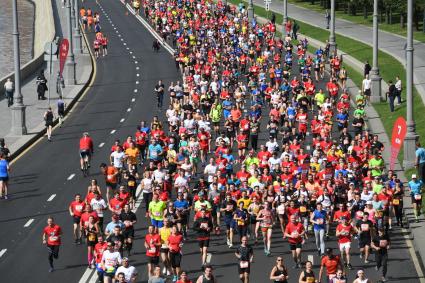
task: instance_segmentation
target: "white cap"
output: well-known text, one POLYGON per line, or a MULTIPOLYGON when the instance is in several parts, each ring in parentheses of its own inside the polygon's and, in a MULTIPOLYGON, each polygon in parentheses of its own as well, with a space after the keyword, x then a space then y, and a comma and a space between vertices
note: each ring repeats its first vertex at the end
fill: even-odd
POLYGON ((411 178, 413 179, 418 177, 417 176, 416 174, 412 174, 411 178))

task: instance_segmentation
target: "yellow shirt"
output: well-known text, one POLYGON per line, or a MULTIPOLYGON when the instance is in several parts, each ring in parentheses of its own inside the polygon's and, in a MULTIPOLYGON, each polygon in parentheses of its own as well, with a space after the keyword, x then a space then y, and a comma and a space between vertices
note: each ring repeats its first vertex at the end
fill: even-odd
POLYGON ((164 247, 164 245, 168 245, 168 239, 171 233, 171 228, 167 227, 163 227, 159 229, 159 233, 161 241, 161 243, 164 247))
POLYGON ((140 152, 138 148, 127 148, 125 152, 125 153, 128 157, 128 160, 130 164, 137 164, 137 157, 138 157, 140 152))
POLYGON ((253 201, 249 198, 242 198, 237 201, 238 207, 239 207, 240 202, 243 202, 244 204, 243 208, 246 209, 248 209, 250 205, 252 202, 253 201))

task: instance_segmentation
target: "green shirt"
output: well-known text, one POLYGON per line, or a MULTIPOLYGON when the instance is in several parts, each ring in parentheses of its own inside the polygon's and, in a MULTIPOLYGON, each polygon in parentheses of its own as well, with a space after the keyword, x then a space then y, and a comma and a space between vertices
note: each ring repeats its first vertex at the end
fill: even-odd
POLYGON ((256 157, 249 157, 249 156, 245 159, 244 164, 249 167, 250 166, 253 164, 259 165, 259 159, 256 157))
POLYGON ((213 123, 214 122, 220 122, 222 113, 222 107, 223 106, 219 105, 218 106, 211 108, 210 115, 213 123))
POLYGON ((326 95, 323 93, 317 92, 319 93, 316 93, 314 98, 316 102, 316 104, 320 107, 322 106, 326 98, 326 95))
POLYGON ((371 170, 373 178, 374 177, 377 176, 381 176, 382 174, 382 170, 379 168, 383 168, 384 164, 384 160, 382 158, 378 159, 372 158, 369 162, 369 167, 372 171, 371 170))
POLYGON ((166 208, 166 203, 162 201, 156 201, 158 202, 151 201, 149 204, 149 211, 151 215, 151 218, 158 221, 162 221, 163 219, 163 213, 166 208))

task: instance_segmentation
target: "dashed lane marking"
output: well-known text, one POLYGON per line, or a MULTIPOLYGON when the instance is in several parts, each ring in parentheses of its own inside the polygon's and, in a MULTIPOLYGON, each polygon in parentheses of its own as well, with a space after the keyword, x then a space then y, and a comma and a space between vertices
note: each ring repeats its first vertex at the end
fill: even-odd
POLYGON ((120 121, 120 123, 123 123, 125 120, 125 118, 122 118, 120 121))
POLYGON ((34 219, 30 219, 25 223, 24 227, 28 227, 33 223, 34 219))
POLYGON ((117 131, 115 129, 111 131, 110 134, 113 134, 117 131))
POLYGON ((103 142, 101 143, 100 143, 98 147, 100 148, 104 146, 106 144, 103 142))
POLYGON ((56 194, 52 194, 47 200, 49 202, 51 202, 56 196, 56 194))
POLYGON ((133 109, 129 108, 128 107, 127 112, 129 112, 133 109))
POLYGON ((0 252, 0 257, 1 257, 6 253, 7 249, 2 249, 0 252))
POLYGON ((136 89, 134 89, 134 92, 137 93, 139 91, 136 89))
POLYGON ((75 176, 74 172, 73 174, 70 175, 67 179, 68 181, 74 178, 75 176))
POLYGON ((136 84, 139 84, 139 81, 136 81, 136 84))
POLYGON ((131 98, 133 99, 130 101, 135 102, 135 98, 131 98))

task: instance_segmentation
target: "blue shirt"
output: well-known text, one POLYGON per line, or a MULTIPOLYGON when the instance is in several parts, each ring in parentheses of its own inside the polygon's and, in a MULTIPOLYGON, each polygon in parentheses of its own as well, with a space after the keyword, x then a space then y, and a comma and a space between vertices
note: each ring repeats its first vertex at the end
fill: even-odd
POLYGON ((321 219, 323 220, 322 224, 314 224, 313 226, 315 231, 320 230, 326 229, 325 228, 326 222, 326 218, 327 214, 325 210, 319 211, 316 208, 313 213, 313 220, 317 221, 315 220, 321 219))
POLYGON ((152 144, 148 146, 149 154, 149 158, 153 160, 159 160, 159 154, 163 153, 162 152, 162 148, 160 144, 155 144, 157 145, 152 144))
POLYGON ((6 160, 2 159, 1 161, 0 159, 0 177, 8 177, 8 162, 6 160))
POLYGON ((411 190, 411 194, 412 196, 416 195, 420 195, 421 193, 421 189, 423 184, 422 180, 417 180, 416 182, 412 180, 408 182, 408 185, 411 190))
POLYGON ((112 222, 108 223, 105 229, 106 232, 111 233, 112 233, 115 227, 116 226, 120 226, 122 230, 125 227, 123 222, 120 220, 117 221, 119 222, 115 222, 111 221, 112 222))
POLYGON ((419 163, 425 163, 425 149, 423 148, 418 148, 416 151, 416 157, 420 158, 419 159, 419 163))
POLYGON ((187 200, 176 200, 174 203, 174 207, 178 210, 187 209, 189 206, 189 204, 187 200))

